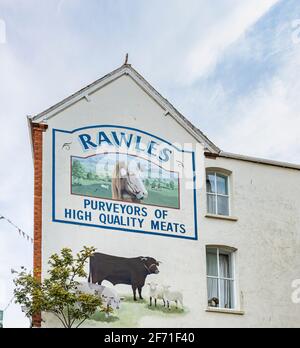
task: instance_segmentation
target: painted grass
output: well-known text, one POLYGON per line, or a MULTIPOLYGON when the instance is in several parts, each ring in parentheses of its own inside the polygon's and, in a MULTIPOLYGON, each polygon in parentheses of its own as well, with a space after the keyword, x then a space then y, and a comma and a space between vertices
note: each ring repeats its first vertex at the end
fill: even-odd
MULTIPOLYGON (((148 195, 147 199, 143 200, 143 204, 148 205, 155 205, 163 207, 175 208, 179 208, 178 199, 178 194, 177 190, 169 190, 164 188, 159 190, 148 189, 148 195)), ((72 185, 72 193, 85 196, 89 196, 99 198, 110 199, 112 198, 111 189, 102 188, 101 185, 93 183, 94 184, 78 185, 72 185)))
POLYGON ((178 192, 176 190, 172 190, 162 189, 158 191, 156 190, 151 190, 151 188, 148 192, 148 198, 143 201, 145 204, 162 206, 163 207, 175 208, 179 208, 178 196, 178 192))
POLYGON ((111 189, 106 189, 101 187, 101 185, 97 184, 88 184, 86 185, 80 185, 82 186, 76 185, 72 185, 72 193, 85 196, 89 196, 98 198, 102 198, 111 199, 112 197, 111 189))
POLYGON ((182 309, 171 306, 170 310, 164 307, 163 306, 160 300, 156 308, 155 306, 150 307, 149 302, 145 300, 134 302, 131 296, 125 296, 122 302, 121 309, 110 315, 110 317, 106 318, 104 312, 96 312, 87 323, 89 326, 98 327, 118 328, 122 327, 131 328, 138 327, 139 321, 142 318, 147 316, 163 318, 167 318, 179 316, 186 315, 187 313, 186 309, 182 309))

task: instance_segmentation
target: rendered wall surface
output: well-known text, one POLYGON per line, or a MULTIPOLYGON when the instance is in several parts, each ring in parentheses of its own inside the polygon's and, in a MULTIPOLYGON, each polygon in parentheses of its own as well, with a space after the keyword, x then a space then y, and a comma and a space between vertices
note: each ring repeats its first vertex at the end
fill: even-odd
MULTIPOLYGON (((84 324, 89 327, 193 327, 214 326, 243 327, 266 326, 298 326, 300 321, 300 310, 291 301, 291 282, 300 277, 300 230, 300 201, 299 171, 227 159, 205 159, 203 147, 183 128, 172 118, 128 76, 123 76, 90 96, 90 101, 82 100, 47 121, 48 128, 43 134, 42 238, 42 277, 47 276, 47 261, 51 254, 58 252, 64 247, 71 247, 75 253, 85 246, 95 246, 99 253, 126 258, 149 257, 162 262, 159 266, 159 274, 148 274, 143 291, 144 301, 133 302, 131 285, 116 285, 115 289, 125 300, 110 319, 98 314, 84 324), (155 139, 164 147, 169 148, 176 144, 177 148, 184 148, 186 156, 182 162, 190 177, 179 180, 181 184, 179 191, 176 183, 177 177, 167 173, 171 169, 166 161, 160 161, 157 154, 147 159, 142 153, 137 161, 143 164, 149 159, 154 168, 146 164, 148 187, 152 198, 142 199, 138 202, 125 202, 109 196, 112 183, 109 178, 114 162, 101 162, 106 152, 98 148, 84 149, 78 140, 79 134, 91 134, 92 140, 102 129, 145 137, 147 144, 155 139), (239 308, 245 315, 207 313, 206 262, 206 245, 223 245, 236 248, 236 281, 238 292, 239 308), (147 212, 142 225, 119 228, 95 222, 98 217, 93 211, 92 221, 80 220, 64 216, 65 209, 81 210, 85 199, 145 208, 147 212), (231 221, 206 218, 205 171, 206 167, 222 168, 231 171, 232 213, 239 220, 231 221), (173 303, 171 311, 164 309, 160 300, 157 308, 149 307, 148 282, 172 286, 172 290, 180 292, 183 296, 184 308, 175 309, 173 303), (161 233, 153 232, 149 223, 156 211, 167 212, 167 221, 185 225, 181 231, 168 230, 161 233), (81 157, 81 164, 89 174, 89 182, 71 174, 77 159, 81 157), (156 169, 164 172, 165 188, 154 185, 156 169), (172 197, 165 201, 158 197, 164 189, 172 197), (108 175, 107 184, 103 180, 103 174, 108 175), (98 167, 94 167, 96 159, 100 161, 98 167), (91 155, 96 156, 89 160, 84 159, 91 155)), ((46 327, 59 326, 58 322, 50 315, 44 316, 46 327)), ((176 170, 180 172, 180 167, 175 158, 176 170)), ((105 279, 103 285, 113 287, 105 279)))

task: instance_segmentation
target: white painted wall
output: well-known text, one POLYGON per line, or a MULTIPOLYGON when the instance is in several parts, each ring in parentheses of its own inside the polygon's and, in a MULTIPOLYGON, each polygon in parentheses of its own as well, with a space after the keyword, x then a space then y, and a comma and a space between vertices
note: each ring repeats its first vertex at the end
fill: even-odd
MULTIPOLYGON (((83 245, 94 246, 104 253, 129 257, 144 255, 154 257, 165 262, 160 266, 160 276, 150 276, 147 280, 155 279, 163 283, 170 283, 175 288, 183 292, 188 313, 180 317, 161 318, 143 317, 137 325, 147 327, 175 327, 220 326, 224 327, 285 326, 298 326, 300 321, 300 308, 291 303, 291 281, 300 277, 300 249, 299 212, 300 202, 299 171, 290 170, 227 159, 204 160, 203 148, 198 149, 196 162, 198 190, 197 194, 198 206, 199 241, 193 241, 148 235, 110 231, 94 228, 55 223, 51 222, 52 186, 52 128, 56 128, 69 130, 95 124, 112 124, 141 129, 171 142, 190 143, 196 144, 195 139, 169 116, 164 116, 164 110, 126 75, 92 95, 90 102, 83 100, 65 110, 48 121, 49 129, 44 133, 43 196, 43 276, 46 276, 47 262, 50 255, 64 247, 70 247, 75 251, 79 251, 83 245), (237 260, 238 287, 244 298, 241 309, 245 311, 245 315, 241 316, 229 314, 207 313, 206 266, 205 248, 207 244, 229 245, 238 249, 237 260), (234 215, 238 218, 238 222, 206 219, 205 167, 220 167, 233 171, 232 179, 234 215)), ((55 326, 59 324, 48 317, 47 326, 55 326)), ((186 220, 193 218, 187 213, 186 220)))
POLYGON ((206 159, 206 167, 219 167, 232 171, 231 185, 233 190, 232 201, 234 206, 231 214, 238 218, 237 222, 218 220, 205 219, 205 210, 200 212, 203 230, 203 244, 216 244, 232 246, 238 249, 237 271, 239 292, 243 292, 242 310, 246 311, 243 317, 234 318, 223 315, 208 313, 206 317, 206 325, 210 326, 219 325, 234 325, 251 327, 258 326, 270 326, 274 327, 291 326, 299 326, 300 320, 300 305, 293 304, 291 298, 292 290, 292 280, 300 278, 300 188, 298 184, 300 177, 300 171, 230 159, 220 158, 216 160, 206 159))

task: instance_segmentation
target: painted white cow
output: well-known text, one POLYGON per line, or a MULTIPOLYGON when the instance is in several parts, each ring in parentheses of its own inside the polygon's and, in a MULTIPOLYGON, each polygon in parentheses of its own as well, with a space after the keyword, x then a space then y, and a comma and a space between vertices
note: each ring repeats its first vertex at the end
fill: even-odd
POLYGON ((89 283, 80 283, 77 287, 77 291, 88 294, 96 295, 100 297, 102 301, 103 305, 103 306, 106 310, 105 309, 106 316, 108 316, 110 312, 110 310, 118 310, 120 309, 121 301, 120 297, 116 291, 115 290, 101 285, 89 283))
POLYGON ((120 309, 121 304, 121 300, 118 294, 115 290, 111 288, 100 286, 104 288, 101 294, 101 297, 107 309, 118 310, 120 309))

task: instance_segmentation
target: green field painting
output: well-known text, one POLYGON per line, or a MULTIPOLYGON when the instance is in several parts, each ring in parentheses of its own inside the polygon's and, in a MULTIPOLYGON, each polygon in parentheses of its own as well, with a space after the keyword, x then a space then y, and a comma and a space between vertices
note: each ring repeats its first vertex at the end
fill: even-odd
POLYGON ((168 171, 149 161, 138 157, 120 154, 101 154, 86 158, 71 157, 72 171, 72 194, 107 199, 112 199, 112 179, 117 161, 125 163, 129 166, 133 162, 137 163, 139 170, 139 174, 148 193, 147 197, 142 199, 140 203, 147 205, 153 205, 163 207, 174 208, 178 209, 180 200, 179 193, 179 178, 178 173, 168 171))

